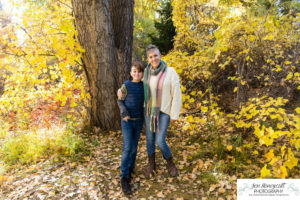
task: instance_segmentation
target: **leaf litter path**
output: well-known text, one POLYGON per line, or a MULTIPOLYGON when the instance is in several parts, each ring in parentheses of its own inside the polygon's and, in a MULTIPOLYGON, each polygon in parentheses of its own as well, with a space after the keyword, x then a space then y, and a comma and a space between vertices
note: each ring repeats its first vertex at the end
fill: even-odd
POLYGON ((217 174, 213 168, 213 160, 207 159, 192 159, 192 156, 198 148, 201 148, 199 144, 187 144, 186 137, 172 134, 167 138, 167 142, 170 146, 175 159, 175 163, 179 169, 179 176, 175 178, 169 177, 166 167, 166 163, 160 152, 157 152, 157 174, 149 180, 145 179, 143 174, 144 170, 147 165, 147 157, 145 139, 144 133, 142 133, 139 144, 136 165, 136 172, 133 177, 132 186, 133 194, 130 196, 126 196, 121 192, 120 183, 120 164, 122 149, 122 136, 120 132, 110 133, 110 134, 93 137, 90 141, 96 144, 89 156, 83 157, 84 162, 55 162, 50 159, 32 165, 27 168, 11 173, 0 185, 0 199, 57 199, 61 200, 66 199, 169 199, 216 199, 220 200, 225 199, 236 199, 236 192, 235 177, 217 174), (218 177, 212 180, 211 176, 218 177))

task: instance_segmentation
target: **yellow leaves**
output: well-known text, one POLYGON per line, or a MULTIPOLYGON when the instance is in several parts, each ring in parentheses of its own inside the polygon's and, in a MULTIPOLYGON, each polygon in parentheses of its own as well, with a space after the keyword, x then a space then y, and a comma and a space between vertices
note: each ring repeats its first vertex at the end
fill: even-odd
POLYGON ((190 109, 190 105, 186 103, 184 104, 184 108, 190 109))
POLYGON ((247 128, 251 127, 252 123, 253 122, 245 123, 244 121, 240 120, 236 122, 235 123, 236 127, 238 128, 242 128, 243 127, 247 128))
POLYGON ((298 162, 298 159, 294 157, 292 158, 291 158, 287 161, 284 163, 289 169, 293 169, 292 168, 297 166, 298 162))
POLYGON ((295 147, 297 150, 300 149, 300 139, 297 139, 295 143, 295 147))
POLYGON ((251 42, 252 42, 257 38, 253 35, 249 35, 248 37, 251 42))
POLYGON ((191 123, 194 122, 193 116, 191 115, 190 114, 187 118, 187 121, 191 123))
POLYGON ((271 161, 271 160, 274 156, 274 152, 273 154, 274 150, 272 149, 266 154, 265 155, 266 159, 267 157, 267 162, 271 161))
MULTIPOLYGON (((261 65, 262 72, 256 73, 259 82, 266 81, 268 84, 274 81, 274 77, 265 72, 271 68, 274 74, 281 73, 287 73, 285 84, 286 85, 298 76, 292 66, 294 61, 292 57, 284 56, 283 47, 282 43, 276 43, 279 41, 278 22, 270 17, 266 18, 266 23, 261 23, 262 18, 257 17, 249 18, 245 12, 243 17, 247 17, 247 22, 237 17, 228 19, 228 8, 216 7, 216 11, 222 8, 224 12, 220 15, 216 12, 213 17, 214 21, 220 28, 214 32, 216 42, 211 45, 209 42, 202 42, 204 38, 208 38, 200 30, 199 28, 206 30, 207 26, 212 22, 210 17, 202 12, 201 9, 196 12, 203 20, 191 30, 191 25, 195 25, 193 12, 194 7, 200 8, 204 2, 200 1, 190 1, 176 0, 171 3, 174 7, 174 23, 179 29, 177 30, 178 34, 174 40, 179 50, 181 46, 195 49, 194 53, 196 56, 185 54, 186 48, 181 52, 176 53, 172 52, 172 57, 173 63, 179 63, 183 75, 189 78, 195 74, 191 68, 195 68, 201 71, 211 64, 220 67, 232 66, 232 70, 237 70, 237 63, 234 59, 241 57, 248 63, 253 60, 257 61, 255 50, 256 46, 255 41, 262 40, 275 42, 272 47, 272 55, 264 57, 267 59, 261 65), (243 37, 239 37, 238 41, 232 41, 233 36, 238 36, 235 34, 244 34, 243 37), (238 52, 238 55, 232 56, 231 52, 238 52), (259 30, 264 30, 262 34, 257 34, 259 30), (206 55, 209 51, 213 58, 206 55), (185 12, 188 7, 190 12, 185 12), (273 50, 278 52, 273 55, 273 50), (276 56, 280 56, 279 61, 276 56), (237 50, 235 46, 239 47, 237 50)), ((276 99, 272 98, 264 97, 251 100, 243 105, 242 109, 233 114, 229 117, 237 128, 232 132, 253 134, 255 138, 255 143, 259 149, 253 151, 253 155, 259 155, 259 152, 265 152, 264 160, 270 163, 268 166, 273 171, 283 164, 288 168, 293 166, 294 159, 287 161, 288 157, 281 157, 281 149, 277 145, 280 140, 283 143, 287 142, 287 146, 295 146, 298 150, 300 147, 300 139, 296 135, 300 125, 296 117, 294 117, 282 108, 288 101, 280 97, 276 99)), ((189 109, 199 109, 205 117, 201 118, 206 120, 216 126, 218 131, 221 129, 227 130, 234 127, 223 121, 219 111, 215 111, 217 107, 212 108, 212 102, 200 102, 201 98, 206 97, 204 92, 192 90, 189 94, 191 96, 184 98, 184 108, 189 109)), ((246 78, 232 73, 229 79, 246 87, 247 83, 246 78)), ((191 124, 197 124, 196 130, 201 121, 195 119, 195 116, 191 117, 187 116, 186 122, 189 123, 186 127, 188 131, 192 128, 191 124)), ((225 143, 225 147, 228 151, 232 151, 232 143, 225 143)), ((267 176, 271 173, 265 166, 263 175, 267 176)), ((206 80, 202 72, 197 78, 206 80)), ((232 91, 236 94, 240 90, 236 86, 232 91)), ((294 114, 300 114, 300 108, 296 108, 294 114)), ((281 174, 285 174, 283 168, 281 174)), ((286 152, 287 148, 282 151, 286 152)))
POLYGON ((264 77, 264 81, 268 81, 270 79, 268 75, 265 79, 264 77))
POLYGON ((273 34, 269 34, 262 39, 264 40, 273 40, 273 36, 274 38, 273 34))
POLYGON ((286 76, 285 80, 288 80, 292 78, 294 76, 292 75, 294 74, 290 73, 286 76))
POLYGON ((248 122, 250 123, 247 123, 245 127, 248 128, 250 128, 252 124, 252 122, 248 122))
POLYGON ((254 114, 246 114, 246 119, 249 119, 247 120, 252 119, 253 115, 254 114))
POLYGON ((77 105, 77 104, 74 99, 71 101, 70 107, 76 107, 77 105))
MULTIPOLYGON (((234 57, 229 53, 233 45, 240 47, 238 52, 240 57, 249 62, 253 60, 257 61, 252 46, 254 41, 259 39, 276 41, 278 38, 276 29, 273 20, 267 19, 265 24, 261 22, 261 18, 247 18, 247 22, 235 18, 230 21, 226 18, 226 14, 227 8, 221 8, 225 10, 221 16, 216 13, 214 16, 214 24, 218 24, 220 28, 214 32, 217 43, 213 43, 215 49, 211 49, 210 44, 201 42, 204 35, 200 32, 198 28, 205 28, 211 22, 208 16, 203 14, 200 9, 198 13, 205 25, 199 24, 191 30, 191 24, 196 23, 192 21, 195 2, 199 3, 198 7, 201 7, 201 1, 190 1, 176 0, 172 2, 174 9, 174 23, 179 29, 177 30, 178 34, 175 39, 176 47, 185 46, 196 48, 194 52, 197 56, 184 55, 184 53, 172 53, 172 59, 178 61, 183 74, 188 77, 195 73, 190 68, 196 68, 200 71, 212 62, 215 66, 222 67, 232 65, 233 70, 237 70, 234 59, 228 59, 225 57, 234 57), (235 33, 240 34, 240 30, 246 31, 244 37, 239 38, 246 44, 245 46, 239 41, 232 41, 232 36, 236 36, 235 33), (213 59, 208 59, 205 54, 208 50, 213 53, 213 59), (257 34, 258 29, 265 30, 263 34, 257 34), (188 41, 195 42, 194 46, 188 46, 188 41), (192 10, 187 16, 186 12, 186 7, 192 10), (225 26, 225 22, 231 25, 225 26), (197 47, 203 47, 200 51, 197 47), (189 60, 182 57, 189 57, 189 60), (186 70, 190 74, 185 74, 186 70), (174 59, 178 57, 181 59, 174 59)), ((272 172, 268 169, 276 170, 281 165, 286 162, 290 166, 294 166, 288 162, 281 157, 280 147, 276 146, 278 141, 289 142, 292 137, 295 140, 290 145, 300 148, 300 142, 295 136, 298 125, 297 120, 281 108, 287 102, 282 98, 273 98, 263 97, 247 102, 242 109, 231 115, 232 122, 234 123, 238 133, 245 133, 254 135, 258 149, 253 151, 253 155, 259 155, 259 152, 267 152, 264 158, 269 163, 268 167, 265 165, 263 172, 264 176, 268 176, 272 172)), ((206 95, 202 91, 193 91, 189 93, 190 97, 185 99, 184 107, 188 109, 193 108, 200 109, 206 118, 202 117, 216 126, 218 131, 221 129, 228 130, 231 125, 228 127, 227 123, 218 123, 213 120, 220 121, 219 112, 212 108, 212 102, 196 102, 206 95), (196 100, 192 100, 192 96, 196 100), (196 103, 197 105, 191 105, 196 103)), ((273 82, 273 76, 264 72, 270 67, 275 71, 289 73, 286 78, 288 80, 294 79, 297 75, 285 70, 290 67, 292 58, 286 57, 285 60, 279 62, 275 55, 264 57, 268 60, 262 64, 261 68, 263 72, 256 74, 261 81, 273 82)), ((245 77, 238 77, 233 75, 227 78, 243 85, 247 85, 245 77)), ((189 124, 185 126, 189 131, 192 123, 199 125, 199 120, 188 116, 186 119, 189 124)), ((231 143, 225 143, 225 147, 228 151, 232 151, 232 147, 231 143)), ((282 52, 282 45, 278 46, 273 46, 276 51, 282 52)), ((233 88, 235 94, 237 94, 239 87, 233 88)), ((298 115, 300 112, 300 108, 295 110, 298 115)), ((203 74, 197 78, 204 77, 203 74)), ((280 53, 280 56, 285 55, 280 53)))
POLYGON ((192 91, 190 94, 190 95, 195 96, 196 95, 196 91, 192 91))
POLYGON ((267 146, 271 146, 269 145, 273 144, 273 138, 272 138, 268 136, 262 136, 259 141, 261 145, 265 144, 267 146))
POLYGON ((287 161, 284 162, 284 163, 290 170, 294 167, 297 166, 298 162, 298 160, 299 159, 295 158, 294 154, 291 149, 290 147, 288 150, 288 153, 287 157, 288 157, 287 161))
POLYGON ((189 134, 192 135, 196 132, 195 131, 199 130, 199 126, 200 126, 206 123, 206 119, 205 118, 193 117, 192 115, 188 115, 186 118, 186 122, 184 126, 183 125, 182 130, 186 131, 189 130, 190 130, 189 134))
POLYGON ((273 165, 281 160, 280 156, 275 156, 277 157, 273 157, 272 160, 268 163, 273 166, 273 165))
MULTIPOLYGON (((299 159, 295 158, 294 154, 291 149, 292 148, 288 148, 288 150, 286 153, 286 147, 284 144, 281 148, 281 156, 275 156, 274 151, 274 149, 272 149, 266 154, 263 156, 267 159, 266 160, 272 168, 273 174, 276 177, 285 178, 288 176, 288 172, 286 168, 287 166, 290 170, 293 169, 298 164, 298 160, 299 159)), ((265 164, 261 171, 261 177, 264 177, 270 175, 271 171, 268 169, 267 168, 267 164, 265 164)))
POLYGON ((201 90, 196 93, 200 96, 201 99, 206 93, 205 91, 204 94, 201 90))
POLYGON ((208 111, 208 107, 202 106, 201 108, 201 112, 206 113, 208 111))
POLYGON ((184 92, 186 91, 186 87, 182 86, 181 87, 181 91, 184 92))
POLYGON ((228 151, 231 151, 232 149, 232 145, 227 145, 227 147, 226 147, 228 151))
POLYGON ((193 98, 191 98, 187 101, 190 103, 194 103, 195 101, 195 99, 193 98))
POLYGON ((272 108, 268 108, 267 110, 267 114, 268 114, 272 112, 276 112, 276 109, 271 107, 272 108))
POLYGON ((282 68, 278 65, 274 66, 276 67, 275 71, 277 72, 282 71, 282 68))
POLYGON ((265 164, 261 171, 261 175, 259 176, 264 177, 268 176, 272 173, 271 172, 268 168, 267 170, 267 164, 265 164))
MULTIPOLYGON (((26 36, 21 38, 25 41, 20 42, 16 41, 11 44, 14 49, 13 54, 20 55, 18 58, 10 56, 7 60, 9 63, 8 71, 13 72, 7 79, 8 84, 6 84, 6 88, 15 88, 12 90, 8 90, 1 96, 0 101, 1 106, 7 112, 15 112, 20 113, 15 117, 18 117, 17 121, 21 123, 29 123, 33 115, 30 111, 36 109, 33 107, 46 102, 51 105, 48 111, 40 115, 56 118, 50 115, 51 106, 55 102, 61 102, 60 106, 65 106, 68 102, 71 108, 77 106, 77 102, 84 102, 80 97, 88 97, 84 90, 84 82, 81 76, 75 75, 73 66, 75 66, 76 61, 80 60, 81 52, 85 52, 75 39, 76 33, 70 9, 66 10, 66 6, 58 7, 49 2, 49 6, 42 6, 39 4, 27 2, 29 4, 22 4, 24 12, 20 13, 20 23, 26 32, 26 36), (80 93, 73 92, 78 89, 78 85, 81 85, 80 93), (73 101, 67 101, 70 96, 73 101), (48 9, 53 6, 55 9, 48 9), (20 56, 26 53, 26 56, 20 56)), ((45 126, 49 127, 50 121, 44 120, 45 126)), ((9 32, 11 39, 17 39, 17 37, 13 37, 9 32)), ((20 30, 20 25, 15 27, 20 30)))
POLYGON ((282 129, 286 126, 285 125, 281 123, 277 123, 276 125, 278 129, 282 129))
POLYGON ((286 168, 284 166, 280 166, 280 168, 279 177, 284 178, 286 178, 288 175, 286 168))
POLYGON ((71 166, 73 168, 77 166, 77 164, 78 163, 75 162, 71 163, 70 167, 71 166))
POLYGON ((242 152, 242 148, 240 147, 236 147, 236 149, 238 152, 242 152))
POLYGON ((235 87, 233 91, 233 92, 237 92, 238 88, 239 87, 235 87))

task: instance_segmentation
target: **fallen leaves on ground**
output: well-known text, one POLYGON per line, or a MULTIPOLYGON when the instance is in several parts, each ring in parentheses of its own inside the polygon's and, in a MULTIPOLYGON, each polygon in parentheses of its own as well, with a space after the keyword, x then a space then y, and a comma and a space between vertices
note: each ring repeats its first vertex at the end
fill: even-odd
POLYGON ((203 186, 201 174, 205 172, 213 174, 211 170, 212 160, 203 158, 190 161, 191 153, 190 149, 201 148, 198 144, 194 145, 186 145, 182 140, 181 136, 176 136, 168 137, 167 140, 174 154, 174 160, 180 170, 178 178, 169 177, 166 167, 166 162, 159 151, 157 153, 157 172, 155 176, 148 180, 143 175, 144 170, 147 165, 147 154, 144 134, 142 134, 139 144, 135 173, 133 177, 132 186, 133 193, 130 197, 123 195, 120 186, 120 165, 122 149, 122 136, 120 132, 113 132, 93 138, 99 142, 94 148, 91 155, 83 158, 81 162, 71 161, 61 161, 45 160, 21 170, 17 170, 0 178, 0 199, 57 199, 61 200, 68 199, 147 199, 202 199, 206 196, 209 199, 236 199, 235 193, 236 191, 235 181, 229 182, 227 176, 218 175, 220 182, 216 184, 211 184, 205 179, 206 184, 210 184, 208 188, 203 186))

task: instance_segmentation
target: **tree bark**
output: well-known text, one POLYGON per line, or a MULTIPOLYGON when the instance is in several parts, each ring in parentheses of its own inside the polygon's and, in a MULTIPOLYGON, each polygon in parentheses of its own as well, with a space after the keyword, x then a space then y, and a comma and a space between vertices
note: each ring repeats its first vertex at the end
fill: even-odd
POLYGON ((133 34, 133 18, 134 0, 110 0, 112 25, 113 26, 114 34, 114 38, 115 44, 117 49, 119 49, 123 56, 125 64, 126 78, 129 78, 130 69, 132 56, 133 34))
MULTIPOLYGON (((88 80, 91 97, 91 107, 90 111, 91 125, 99 127, 103 130, 112 130, 119 129, 120 125, 120 116, 118 107, 116 101, 117 97, 116 92, 126 77, 125 69, 129 67, 131 56, 128 55, 132 48, 132 41, 121 41, 124 40, 129 40, 133 36, 122 35, 132 33, 121 29, 126 29, 133 28, 133 25, 126 27, 123 26, 133 24, 133 2, 132 4, 132 11, 131 13, 127 6, 111 6, 116 2, 122 2, 125 0, 72 0, 79 42, 86 51, 82 58, 83 64, 88 80), (115 31, 114 28, 118 26, 119 22, 120 30, 115 31), (118 17, 120 20, 113 20, 118 17), (127 15, 131 15, 132 17, 128 17, 127 15), (129 58, 130 60, 125 60, 129 58)), ((126 0, 124 1, 132 2, 132 0, 126 0)))

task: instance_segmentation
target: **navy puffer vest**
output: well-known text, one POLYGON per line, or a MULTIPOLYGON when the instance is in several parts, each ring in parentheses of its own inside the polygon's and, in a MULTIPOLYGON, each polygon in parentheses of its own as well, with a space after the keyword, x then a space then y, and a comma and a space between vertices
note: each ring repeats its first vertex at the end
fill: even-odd
POLYGON ((143 118, 143 114, 144 96, 143 81, 136 83, 137 82, 132 82, 128 80, 123 83, 125 84, 127 91, 127 95, 124 101, 124 103, 129 113, 131 118, 143 118))

